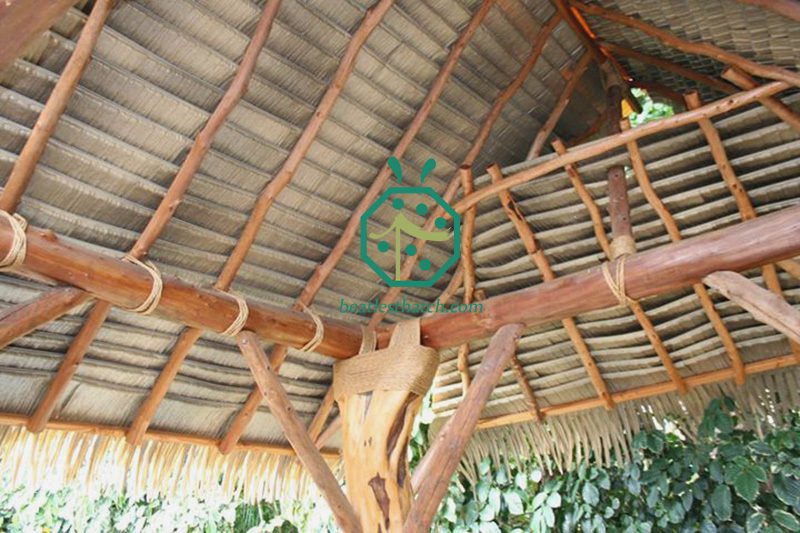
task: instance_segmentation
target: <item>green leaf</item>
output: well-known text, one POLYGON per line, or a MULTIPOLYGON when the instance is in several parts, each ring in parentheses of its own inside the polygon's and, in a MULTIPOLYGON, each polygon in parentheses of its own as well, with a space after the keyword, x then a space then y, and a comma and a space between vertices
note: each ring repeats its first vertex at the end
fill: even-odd
POLYGON ((796 532, 800 531, 800 522, 796 517, 789 513, 785 511, 781 510, 772 510, 772 517, 780 526, 789 531, 796 532))
POLYGON ((800 480, 783 476, 775 476, 773 486, 775 494, 783 503, 789 506, 793 506, 800 502, 800 480))
POLYGON ((542 471, 538 469, 534 469, 531 471, 530 478, 534 483, 538 483, 541 481, 542 477, 542 471))
POLYGON ((713 492, 711 496, 711 502, 712 508, 716 516, 722 520, 730 520, 732 512, 732 498, 730 488, 726 485, 719 485, 713 492))
POLYGON ((766 522, 766 515, 759 512, 755 512, 748 516, 746 522, 746 526, 748 533, 756 533, 760 531, 764 526, 766 522))
POLYGON ((681 501, 677 501, 670 503, 668 510, 668 517, 670 521, 674 524, 678 524, 682 523, 685 517, 685 510, 681 501))
POLYGON ((592 483, 588 482, 583 485, 582 493, 582 497, 585 502, 593 506, 597 505, 599 501, 599 490, 592 483))
POLYGON ((524 472, 518 472, 515 476, 515 483, 518 488, 522 490, 526 490, 527 488, 527 478, 524 472))
POLYGON ((482 522, 489 522, 493 521, 496 515, 496 511, 492 505, 487 504, 480 510, 479 517, 482 522))
POLYGON ((751 469, 743 469, 739 475, 734 479, 734 487, 737 494, 750 503, 754 502, 758 495, 759 491, 759 483, 757 478, 751 469))
POLYGON ((561 506, 562 500, 560 494, 556 492, 549 494, 547 501, 547 506, 551 508, 557 508, 561 506))
POLYGON ((482 522, 479 527, 480 533, 502 533, 501 529, 493 522, 482 522))
POLYGON ((547 527, 551 528, 555 528, 555 515, 553 511, 550 507, 544 507, 544 517, 547 527))
POLYGON ((476 494, 478 501, 482 503, 486 502, 489 494, 490 486, 486 481, 480 481, 476 487, 476 494))
POLYGON ((488 503, 493 509, 495 514, 499 514, 501 507, 501 491, 496 487, 492 487, 489 493, 488 503))
POLYGON ((517 493, 512 491, 509 491, 505 493, 504 492, 503 497, 511 515, 520 515, 525 512, 523 503, 521 497, 517 493))

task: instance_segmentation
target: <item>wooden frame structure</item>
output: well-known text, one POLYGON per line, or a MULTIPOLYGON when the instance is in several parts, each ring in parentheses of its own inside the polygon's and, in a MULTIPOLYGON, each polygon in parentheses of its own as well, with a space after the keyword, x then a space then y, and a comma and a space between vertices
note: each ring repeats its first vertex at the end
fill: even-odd
MULTIPOLYGON (((442 196, 448 201, 463 193, 453 207, 464 216, 461 268, 441 297, 448 300, 463 283, 465 303, 481 299, 484 311, 476 315, 428 316, 421 319, 421 344, 437 349, 459 346, 458 365, 464 398, 415 473, 416 500, 404 503, 400 519, 377 524, 379 529, 414 531, 427 531, 473 431, 600 407, 611 409, 618 403, 728 380, 744 385, 747 376, 800 364, 800 313, 783 300, 775 264, 796 276, 800 269, 792 258, 800 255, 800 205, 758 218, 751 199, 734 172, 711 117, 758 102, 800 132, 800 116, 775 97, 780 92, 800 85, 800 74, 780 67, 761 65, 708 43, 691 43, 627 15, 575 0, 558 0, 557 13, 543 25, 520 72, 496 98, 475 137, 461 167, 442 196), (581 313, 613 307, 621 300, 600 267, 557 278, 527 219, 510 192, 513 187, 564 169, 589 214, 598 243, 608 258, 607 269, 626 267, 623 295, 669 377, 667 382, 611 393, 573 317, 581 313), (586 51, 566 79, 566 87, 531 146, 531 158, 540 154, 593 58, 604 70, 608 95, 607 118, 610 136, 569 149, 558 139, 553 143, 557 155, 505 177, 498 166, 488 167, 491 183, 476 189, 471 171, 504 107, 529 76, 554 29, 563 19, 586 45, 586 51), (702 130, 714 160, 743 220, 730 228, 685 239, 651 182, 637 140, 692 123, 702 130), (730 359, 730 368, 686 377, 680 374, 639 299, 691 286, 730 359), (598 397, 557 405, 541 406, 515 353, 523 328, 561 320, 598 397), (479 295, 472 245, 478 203, 497 197, 544 282, 535 287, 484 299, 479 295), (641 252, 614 253, 614 240, 633 237, 624 168, 608 168, 609 211, 613 240, 608 240, 599 206, 583 184, 576 164, 617 148, 627 149, 636 182, 666 229, 672 244, 641 252), (686 112, 633 129, 619 118, 621 103, 636 82, 625 75, 613 55, 644 61, 730 95, 704 106, 696 93, 685 94, 686 112), (792 354, 745 364, 704 284, 714 288, 790 338, 792 354), (580 13, 595 15, 643 32, 680 51, 714 58, 728 66, 720 79, 596 38, 580 13), (509 364, 529 409, 523 412, 481 419, 482 410, 509 364), (469 341, 492 337, 475 376, 469 375, 469 341), (735 273, 760 266, 769 292, 735 273), (774 80, 762 86, 752 76, 774 80)), ((365 13, 318 107, 272 181, 263 189, 213 289, 204 289, 165 274, 154 309, 157 316, 186 326, 130 428, 51 421, 52 412, 113 306, 132 308, 152 295, 154 274, 137 263, 113 258, 80 244, 69 243, 49 230, 29 227, 24 230, 27 251, 17 272, 61 284, 38 298, 0 313, 0 348, 91 299, 96 300, 32 417, 0 413, 0 424, 27 426, 31 432, 53 429, 123 435, 134 447, 146 440, 213 444, 223 453, 249 448, 299 458, 327 500, 339 525, 348 532, 376 525, 377 518, 360 516, 343 493, 327 464, 339 454, 321 449, 342 424, 339 419, 325 425, 335 401, 330 389, 308 428, 303 427, 277 375, 289 347, 301 348, 319 335, 318 319, 302 310, 311 303, 357 234, 360 216, 382 191, 391 174, 388 168, 380 169, 326 259, 319 265, 290 310, 246 300, 247 313, 236 338, 256 385, 221 441, 152 430, 149 425, 187 355, 205 330, 225 331, 242 316, 242 302, 228 292, 277 196, 288 186, 342 92, 363 45, 393 5, 393 0, 379 0, 365 13), (291 447, 239 441, 263 399, 283 429, 291 447), (277 343, 269 357, 260 346, 262 340, 277 343)), ((164 197, 128 255, 143 260, 173 216, 220 128, 245 94, 258 57, 280 8, 281 0, 268 0, 229 88, 196 138, 164 197)), ((89 60, 113 1, 98 0, 63 74, 42 113, 0 197, 0 210, 13 214, 89 60)), ((463 52, 495 3, 483 0, 453 45, 419 109, 391 153, 401 159, 441 98, 463 52)), ((323 331, 315 351, 340 359, 351 358, 363 347, 363 329, 349 322, 322 318, 323 331)), ((0 256, 14 255, 20 233, 10 219, 0 221, 0 256)), ((21 42, 70 6, 57 1, 26 27, 21 42)), ((370 321, 381 347, 386 346, 394 327, 381 327, 378 313, 370 321)), ((787 3, 771 6, 778 13, 795 18, 796 12, 787 3)), ((410 276, 418 256, 411 256, 402 267, 403 276, 410 276)), ((407 429, 414 415, 404 404, 401 427, 407 429)), ((585 132, 590 136, 603 125, 599 120, 585 132)), ((16 8, 24 17, 34 2, 16 8)), ((392 288, 382 299, 392 300, 399 292, 392 288)), ((440 211, 432 214, 425 226, 431 228, 440 211)), ((382 506, 380 490, 371 490, 382 506)))

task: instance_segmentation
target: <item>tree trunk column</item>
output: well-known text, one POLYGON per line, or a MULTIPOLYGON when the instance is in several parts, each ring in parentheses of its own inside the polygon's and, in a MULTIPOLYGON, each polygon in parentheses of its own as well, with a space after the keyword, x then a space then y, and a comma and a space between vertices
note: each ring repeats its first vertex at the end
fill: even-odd
POLYGON ((344 469, 348 495, 364 531, 401 532, 413 499, 407 455, 407 449, 415 417, 419 412, 424 395, 430 387, 439 362, 437 350, 420 345, 419 320, 397 324, 388 348, 363 354, 334 364, 334 392, 342 419, 344 469))

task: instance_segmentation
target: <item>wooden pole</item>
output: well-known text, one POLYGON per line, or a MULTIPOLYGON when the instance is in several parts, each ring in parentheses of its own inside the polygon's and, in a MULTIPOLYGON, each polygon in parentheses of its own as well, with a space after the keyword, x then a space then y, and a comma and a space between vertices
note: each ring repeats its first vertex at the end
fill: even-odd
POLYGON ((23 53, 28 45, 36 38, 59 20, 77 0, 13 0, 0 2, 0 46, 0 70, 4 69, 23 53))
POLYGON ((298 417, 277 375, 273 370, 266 355, 260 346, 258 336, 250 331, 244 331, 237 336, 239 347, 249 366, 255 380, 270 408, 271 414, 278 420, 288 440, 329 505, 336 521, 345 532, 361 532, 358 519, 337 481, 298 417))
MULTIPOLYGON (((695 70, 662 58, 643 53, 625 46, 603 41, 602 46, 617 55, 634 59, 642 63, 649 64, 682 77, 699 83, 725 94, 731 94, 737 92, 736 87, 713 76, 706 75, 695 70)), ((755 84, 748 88, 755 88, 755 84)))
MULTIPOLYGON (((393 150, 392 156, 401 159, 424 124, 444 90, 461 55, 494 3, 494 0, 483 0, 468 24, 453 45, 444 63, 416 114, 393 150)), ((384 166, 374 179, 345 226, 339 239, 323 262, 317 266, 295 303, 295 310, 310 305, 318 292, 346 252, 358 231, 361 216, 382 191, 392 172, 388 166, 384 166)), ((233 431, 244 431, 255 410, 247 411, 243 410, 235 418, 223 442, 226 444, 237 441, 240 435, 233 431)), ((276 361, 281 362, 287 351, 286 347, 280 345, 273 348, 272 356, 276 361)), ((258 393, 251 398, 255 402, 258 393)))
POLYGON ((329 388, 323 399, 317 412, 308 427, 308 432, 312 440, 316 441, 321 434, 328 417, 333 407, 334 403, 333 389, 329 388))
POLYGON ((704 283, 718 291, 727 298, 751 313, 753 317, 785 334, 796 343, 800 343, 800 312, 778 295, 757 285, 739 273, 726 271, 721 271, 710 274, 703 279, 704 283))
MULTIPOLYGON (((0 196, 0 209, 11 213, 15 212, 49 140, 68 104, 92 55, 95 45, 115 0, 97 0, 76 44, 73 52, 65 66, 12 169, 0 196)), ((0 15, 12 16, 16 13, 23 14, 26 4, 37 12, 30 11, 25 18, 16 23, 34 24, 47 20, 48 26, 36 28, 37 32, 43 31, 56 20, 48 16, 65 12, 74 1, 45 2, 28 0, 0 7, 0 15)), ((23 49, 15 47, 21 43, 11 41, 0 48, 0 64, 5 65, 23 49), (14 54, 10 58, 6 55, 14 54)), ((21 28, 7 28, 10 33, 0 33, 4 40, 16 37, 30 30, 21 28)), ((0 21, 7 20, 0 16, 0 21)), ((0 22, 0 29, 5 25, 0 22)))
MULTIPOLYGON (((626 292, 630 298, 639 299, 690 286, 712 272, 722 270, 742 271, 800 255, 800 206, 794 206, 748 221, 629 256, 626 262, 626 292)), ((529 288, 483 300, 483 313, 439 313, 422 318, 422 344, 438 349, 454 346, 489 335, 505 324, 520 323, 532 326, 618 305, 618 301, 608 288, 599 266, 529 288)), ((151 277, 139 267, 76 244, 66 244, 49 232, 30 227, 27 231, 28 251, 24 263, 27 268, 48 278, 73 285, 114 306, 129 307, 142 301, 150 291, 151 277)), ((238 315, 238 306, 234 300, 216 291, 197 288, 165 274, 163 294, 156 312, 157 316, 194 327, 223 331, 238 315)), ((313 338, 317 327, 306 313, 249 301, 250 314, 245 327, 258 333, 264 340, 301 347, 313 338)), ((351 357, 357 353, 361 344, 361 327, 333 319, 323 318, 325 334, 318 353, 341 358, 351 357)), ((0 254, 6 254, 13 241, 13 232, 9 224, 0 221, 0 254)), ((393 327, 378 330, 379 346, 386 346, 393 327)))
MULTIPOLYGON (((463 302, 470 305, 474 300, 476 280, 474 258, 473 260, 472 242, 477 211, 474 206, 464 214, 462 226, 461 249, 461 260, 464 272, 463 282, 464 290, 463 302)), ((469 355, 470 350, 469 343, 463 343, 458 350, 458 360, 457 365, 461 377, 463 393, 466 395, 470 382, 469 355)), ((473 176, 471 167, 463 166, 460 170, 462 189, 465 195, 474 192, 473 176)))
POLYGON ((738 0, 739 2, 759 7, 768 10, 800 23, 800 3, 796 0, 738 0))
POLYGON ((429 476, 421 480, 417 495, 406 520, 405 533, 427 532, 444 495, 457 468, 467 444, 478 421, 482 410, 516 350, 516 346, 523 329, 522 324, 509 324, 500 328, 493 336, 466 397, 452 416, 445 424, 426 455, 425 463, 436 467, 428 469, 429 476))
POLYGON ((696 43, 684 40, 665 30, 660 29, 645 22, 617 11, 611 10, 595 4, 586 4, 578 0, 568 0, 571 5, 585 13, 601 17, 614 22, 639 30, 657 39, 666 45, 684 52, 709 57, 725 64, 737 67, 753 75, 769 79, 783 81, 791 85, 800 86, 800 74, 780 67, 760 64, 706 42, 696 43))
MULTIPOLYGON (((759 99, 760 103, 766 107, 782 120, 792 127, 795 131, 800 132, 800 115, 777 98, 771 97, 766 97, 759 99)), ((740 70, 733 67, 729 67, 723 72, 721 76, 735 85, 744 90, 751 90, 758 86, 756 81, 750 76, 740 70)))
MULTIPOLYGON (((672 242, 676 242, 682 239, 681 233, 673 217, 657 194, 651 182, 636 141, 631 141, 627 146, 635 176, 645 198, 660 218, 672 242)), ((699 300, 704 311, 719 337, 729 356, 737 385, 743 385, 745 381, 744 364, 736 344, 715 307, 712 300, 705 287, 702 283, 693 284, 693 289, 699 300)), ((626 118, 621 125, 623 130, 630 129, 630 124, 626 118)))
POLYGON ((30 300, 15 305, 0 312, 0 350, 17 339, 37 329, 41 326, 62 316, 71 310, 88 301, 91 297, 88 293, 72 287, 59 287, 30 300))
POLYGON ((569 76, 566 84, 563 90, 546 121, 542 126, 534 139, 526 159, 533 159, 539 156, 547 140, 552 133, 561 116, 566 109, 577 86, 587 69, 592 58, 591 53, 587 51, 580 59, 575 68, 569 76))
MULTIPOLYGON (((502 191, 499 195, 501 205, 514 226, 532 262, 540 272, 544 282, 553 281, 556 277, 543 249, 539 245, 532 229, 509 191, 502 191)), ((562 319, 562 323, 598 395, 603 401, 607 409, 613 408, 610 393, 597 365, 576 323, 572 317, 562 319)), ((486 169, 493 183, 503 180, 501 168, 495 164, 486 169)))
MULTIPOLYGON (((176 211, 210 147, 215 136, 246 91, 259 54, 269 34, 281 0, 270 0, 265 6, 252 38, 247 47, 236 75, 202 130, 197 136, 189 152, 152 217, 132 248, 129 255, 140 260, 145 256, 176 211)), ((32 431, 42 431, 71 379, 111 310, 110 303, 98 302, 90 311, 86 321, 69 348, 66 356, 49 385, 28 427, 32 431)), ((171 355, 166 371, 176 375, 180 361, 175 364, 171 355)), ((138 421, 139 430, 130 437, 139 439, 146 428, 138 421)), ((169 384, 161 381, 154 390, 166 392, 169 384)), ((148 413, 156 408, 147 405, 148 413)), ((190 333, 199 337, 200 331, 190 333)), ((183 358, 188 352, 188 348, 182 354, 183 358)))
POLYGON ((788 273, 800 281, 800 261, 794 260, 786 260, 784 261, 779 261, 777 264, 788 273))
MULTIPOLYGON (((709 119, 703 119, 697 122, 707 141, 713 158, 726 185, 734 198, 742 220, 750 220, 755 218, 757 214, 748 193, 736 174, 729 160, 720 136, 716 128, 709 119)), ((775 266, 771 264, 762 265, 762 276, 767 287, 778 295, 782 296, 782 290, 775 266)), ((685 99, 689 109, 698 109, 702 104, 698 93, 693 91, 686 94, 685 99)), ((790 339, 790 345, 794 354, 800 359, 800 344, 790 339)))
POLYGON ((508 176, 500 182, 480 188, 474 193, 461 199, 452 206, 459 214, 484 199, 496 196, 500 191, 509 189, 583 160, 604 154, 611 150, 623 146, 628 142, 697 122, 701 119, 712 117, 755 102, 766 96, 771 96, 789 88, 790 85, 784 82, 773 82, 753 90, 738 93, 698 108, 645 124, 628 131, 619 133, 572 149, 560 156, 548 160, 540 164, 508 176))

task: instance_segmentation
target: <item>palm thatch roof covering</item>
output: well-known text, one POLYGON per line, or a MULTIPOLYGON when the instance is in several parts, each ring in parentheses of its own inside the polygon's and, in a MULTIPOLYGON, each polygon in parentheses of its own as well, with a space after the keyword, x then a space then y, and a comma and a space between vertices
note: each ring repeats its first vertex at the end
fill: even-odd
MULTIPOLYGON (((210 444, 224 438, 255 384, 233 339, 207 330, 191 349, 150 422, 151 431, 192 436, 196 443, 151 440, 134 450, 121 439, 153 387, 184 326, 114 308, 56 403, 48 430, 35 436, 20 427, 34 412, 93 304, 87 303, 1 349, 0 362, 0 419, 9 425, 2 438, 4 468, 37 457, 39 468, 16 473, 25 478, 70 477, 112 458, 109 478, 138 492, 208 490, 223 474, 228 494, 242 490, 250 497, 271 497, 305 489, 306 482, 278 423, 262 405, 240 437, 245 446, 224 457, 210 444), (78 424, 109 427, 105 434, 55 431, 78 424)), ((231 82, 262 11, 264 0, 126 0, 117 2, 101 32, 89 64, 37 167, 18 211, 32 224, 117 258, 129 250, 154 213, 193 142, 231 82)), ((476 0, 397 0, 368 38, 336 103, 288 187, 277 196, 231 289, 249 299, 289 308, 336 244, 354 210, 420 108, 449 51, 482 3, 476 0)), ((198 286, 212 286, 243 229, 260 190, 273 179, 313 115, 371 0, 284 0, 258 60, 247 92, 222 126, 182 202, 147 256, 164 272, 198 286)), ((517 77, 539 32, 557 12, 549 0, 497 0, 465 47, 442 94, 402 159, 406 173, 415 177, 429 157, 438 165, 426 183, 441 193, 464 160, 497 96, 517 77)), ((695 389, 681 401, 667 396, 574 415, 477 431, 467 459, 492 451, 550 456, 569 463, 573 446, 605 458, 616 449, 624 457, 625 440, 643 419, 643 405, 658 413, 676 406, 695 414, 705 396, 723 391, 741 396, 759 413, 758 395, 767 390, 781 394, 780 408, 799 405, 796 370, 749 378, 745 389, 725 384, 695 389)), ((760 63, 796 70, 800 65, 800 25, 782 15, 734 0, 645 2, 604 0, 591 3, 631 15, 688 40, 709 42, 760 63)), ((504 106, 474 164, 477 189, 490 183, 482 170, 496 161, 508 175, 555 158, 548 143, 544 155, 524 162, 536 134, 545 125, 587 48, 570 24, 562 19, 553 29, 534 68, 504 106)), ((737 205, 720 176, 704 134, 693 124, 641 140, 641 152, 655 188, 687 238, 741 221, 737 205)), ((760 216, 799 203, 800 134, 764 107, 751 106, 714 120, 733 168, 760 216)), ((5 181, 73 50, 94 2, 81 0, 0 73, 0 178, 5 181)), ((588 210, 563 170, 511 190, 558 277, 596 266, 606 260, 588 210)), ((577 325, 611 393, 670 380, 641 325, 628 308, 617 308, 576 316, 577 325)), ((645 299, 641 304, 683 379, 731 366, 726 350, 691 289, 645 299)), ((598 396, 571 341, 560 322, 526 329, 516 356, 541 408, 598 396)), ((474 246, 478 290, 489 298, 543 282, 497 198, 479 203, 474 246)), ((356 238, 312 302, 319 314, 366 324, 370 318, 339 313, 340 302, 379 299, 388 289, 360 258, 356 238)), ((320 408, 331 381, 331 357, 290 349, 279 376, 300 418, 308 424, 320 408)), ((713 299, 746 364, 792 353, 787 337, 716 294, 713 299)), ((670 48, 652 37, 592 14, 584 15, 596 42, 620 44, 716 78, 724 64, 670 48)), ((606 113, 602 69, 592 61, 552 133, 565 140, 578 139, 606 113)), ((666 229, 628 170, 633 232, 640 252, 671 242, 666 229)), ((697 88, 706 102, 722 97, 719 91, 630 57, 615 57, 632 86, 644 81, 678 92, 697 88)), ((463 394, 455 349, 446 349, 434 387, 435 429, 458 406, 463 394)), ((580 163, 577 169, 592 197, 606 216, 606 169, 613 164, 630 165, 624 147, 580 163)), ((512 369, 508 369, 482 415, 489 420, 529 409, 512 369)), ((47 283, 4 273, 0 277, 0 303, 5 309, 49 291, 47 283)), ((403 289, 410 302, 434 302, 451 281, 452 269, 432 287, 403 289)), ((800 281, 778 269, 785 300, 800 308, 800 281)), ((472 342, 468 361, 473 373, 480 362, 486 342, 472 342)), ((445 245, 429 244, 425 254, 436 262, 450 253, 445 245)), ((783 92, 784 102, 800 113, 800 97, 783 92)), ((333 458, 341 440, 336 435, 326 443, 333 458)), ((746 274, 761 284, 760 270, 746 274)))

